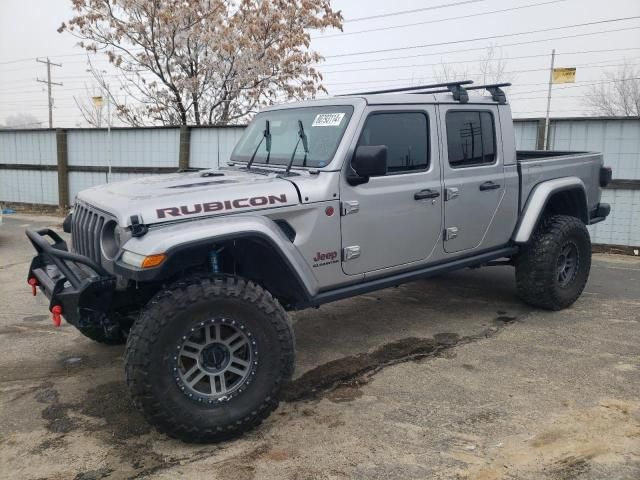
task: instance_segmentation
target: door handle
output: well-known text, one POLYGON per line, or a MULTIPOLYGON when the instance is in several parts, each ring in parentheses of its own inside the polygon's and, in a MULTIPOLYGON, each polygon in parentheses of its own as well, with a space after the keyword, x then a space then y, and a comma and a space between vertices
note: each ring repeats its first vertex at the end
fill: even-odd
POLYGON ((479 188, 480 191, 492 190, 500 188, 500 184, 495 183, 491 181, 487 181, 480 185, 479 188))
POLYGON ((436 198, 440 196, 440 193, 436 191, 433 191, 429 189, 425 189, 415 193, 414 198, 415 200, 430 199, 436 198))

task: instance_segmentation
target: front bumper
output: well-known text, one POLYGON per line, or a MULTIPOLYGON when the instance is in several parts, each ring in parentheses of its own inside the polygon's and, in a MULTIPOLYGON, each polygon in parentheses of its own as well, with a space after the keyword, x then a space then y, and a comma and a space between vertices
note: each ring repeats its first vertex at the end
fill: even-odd
POLYGON ((86 257, 69 252, 65 241, 53 230, 45 228, 36 231, 27 229, 26 234, 37 252, 30 265, 28 275, 29 284, 39 287, 50 301, 49 310, 53 312, 61 312, 67 322, 78 327, 89 326, 109 310, 116 284, 115 277, 111 275, 102 267, 86 257), (54 242, 48 241, 47 237, 54 242))

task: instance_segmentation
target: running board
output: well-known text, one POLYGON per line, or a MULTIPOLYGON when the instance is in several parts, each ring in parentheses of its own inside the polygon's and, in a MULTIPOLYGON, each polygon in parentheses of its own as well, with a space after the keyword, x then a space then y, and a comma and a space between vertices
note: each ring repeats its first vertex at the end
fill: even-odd
POLYGON ((423 268, 397 274, 391 276, 367 281, 353 285, 351 285, 328 291, 322 292, 311 298, 305 306, 315 306, 363 294, 417 280, 468 267, 479 266, 496 259, 511 256, 518 252, 518 247, 510 246, 503 248, 472 256, 453 260, 449 260, 423 268))

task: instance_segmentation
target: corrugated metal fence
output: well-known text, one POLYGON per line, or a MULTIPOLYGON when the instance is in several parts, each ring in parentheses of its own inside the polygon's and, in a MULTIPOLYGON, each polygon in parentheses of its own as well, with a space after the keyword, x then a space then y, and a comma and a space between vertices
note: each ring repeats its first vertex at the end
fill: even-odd
MULTIPOLYGON (((589 228, 594 243, 611 245, 640 246, 640 119, 634 118, 568 118, 552 120, 550 128, 550 149, 582 151, 595 151, 603 153, 605 165, 612 167, 614 181, 611 186, 603 191, 602 201, 612 205, 612 212, 606 220, 589 228)), ((516 121, 516 144, 518 149, 536 149, 540 144, 543 122, 538 119, 516 121)))
MULTIPOLYGON (((172 127, 168 128, 113 129, 109 143, 106 130, 88 129, 14 131, 0 131, 0 202, 67 206, 79 190, 106 182, 107 162, 110 145, 112 162, 112 181, 158 173, 168 172, 187 167, 218 167, 227 161, 235 144, 242 133, 242 127, 172 127)), ((613 168, 615 182, 603 193, 603 201, 612 204, 612 213, 606 221, 590 228, 594 243, 633 246, 640 246, 640 119, 626 118, 568 118, 551 120, 550 145, 552 149, 600 151, 604 153, 605 163, 613 168)), ((540 119, 515 120, 516 145, 518 149, 532 149, 541 148, 543 123, 540 119)))
POLYGON ((0 131, 0 202, 69 206, 78 191, 97 185, 106 183, 108 158, 112 159, 112 182, 129 178, 174 171, 180 168, 194 167, 217 168, 229 158, 233 148, 243 131, 242 127, 175 127, 171 128, 124 128, 112 129, 110 142, 105 129, 27 130, 0 131))

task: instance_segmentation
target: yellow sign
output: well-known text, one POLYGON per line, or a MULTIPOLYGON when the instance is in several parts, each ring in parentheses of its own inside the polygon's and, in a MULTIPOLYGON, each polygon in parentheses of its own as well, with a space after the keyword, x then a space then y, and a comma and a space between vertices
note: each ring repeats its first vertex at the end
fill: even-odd
POLYGON ((553 79, 552 83, 556 84, 567 83, 575 83, 576 73, 576 68, 553 68, 553 79))

